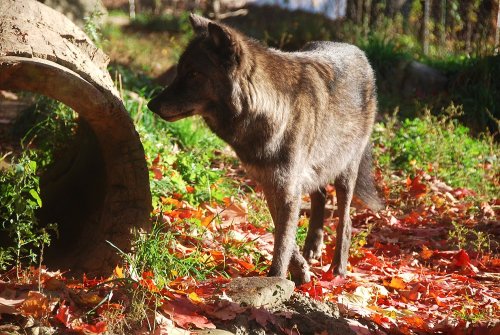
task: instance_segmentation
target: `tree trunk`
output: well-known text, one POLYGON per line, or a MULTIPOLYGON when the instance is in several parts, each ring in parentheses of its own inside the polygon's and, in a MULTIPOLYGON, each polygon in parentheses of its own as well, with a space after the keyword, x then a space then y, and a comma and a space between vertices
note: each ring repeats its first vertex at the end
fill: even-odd
POLYGON ((447 5, 447 1, 445 0, 441 0, 441 4, 440 27, 440 42, 441 48, 445 50, 446 52, 446 25, 447 5))
POLYGON ((365 0, 365 8, 363 18, 363 24, 364 34, 367 35, 369 30, 371 20, 371 16, 372 0, 365 0))
POLYGON ((58 224, 61 239, 56 243, 61 247, 54 250, 54 263, 64 269, 79 270, 95 274, 108 272, 120 261, 116 251, 108 245, 107 240, 126 252, 130 248, 131 228, 147 228, 151 199, 149 188, 148 173, 143 150, 139 137, 107 70, 108 57, 93 45, 87 36, 68 19, 61 14, 38 2, 29 0, 1 0, 0 6, 0 89, 29 91, 39 93, 60 101, 75 110, 81 120, 73 149, 50 169, 46 178, 41 180, 43 205, 41 216, 46 223, 54 222, 58 224))
POLYGON ((428 55, 429 51, 429 26, 430 16, 431 0, 425 0, 424 7, 424 12, 423 33, 423 51, 425 55, 428 55))
POLYGON ((500 45, 500 0, 499 0, 497 4, 497 17, 496 24, 495 43, 495 54, 497 54, 499 53, 500 45))

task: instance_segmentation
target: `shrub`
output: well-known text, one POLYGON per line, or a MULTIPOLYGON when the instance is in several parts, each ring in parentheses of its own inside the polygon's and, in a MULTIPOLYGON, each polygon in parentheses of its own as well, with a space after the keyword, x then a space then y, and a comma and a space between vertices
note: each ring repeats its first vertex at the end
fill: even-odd
POLYGON ((380 165, 387 170, 402 170, 410 172, 420 169, 424 169, 455 187, 468 187, 484 195, 494 195, 498 190, 498 183, 497 179, 499 172, 497 154, 499 150, 498 145, 494 143, 491 136, 484 135, 479 139, 471 136, 468 128, 462 125, 456 119, 461 113, 461 107, 451 105, 439 116, 433 116, 427 109, 422 118, 407 119, 400 123, 395 121, 375 125, 374 137, 376 148, 375 152, 380 165))

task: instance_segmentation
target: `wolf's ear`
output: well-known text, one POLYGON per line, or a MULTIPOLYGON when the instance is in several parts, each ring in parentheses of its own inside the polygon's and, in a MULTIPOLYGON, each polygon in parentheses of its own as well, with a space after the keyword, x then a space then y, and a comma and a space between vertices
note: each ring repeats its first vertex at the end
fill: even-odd
POLYGON ((228 28, 217 24, 213 22, 209 22, 208 27, 208 33, 211 40, 219 56, 223 57, 223 60, 227 62, 235 62, 239 63, 242 55, 242 42, 239 37, 235 32, 228 28))
POLYGON ((207 32, 208 30, 208 26, 211 22, 210 20, 196 14, 190 13, 189 18, 192 27, 195 32, 195 33, 199 35, 207 32))

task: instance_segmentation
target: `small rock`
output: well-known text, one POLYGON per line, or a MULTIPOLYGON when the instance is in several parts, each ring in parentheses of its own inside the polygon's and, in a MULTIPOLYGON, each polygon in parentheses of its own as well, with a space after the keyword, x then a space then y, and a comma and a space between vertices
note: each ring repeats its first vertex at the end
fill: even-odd
POLYGON ((293 282, 286 279, 275 277, 248 277, 244 278, 236 278, 228 284, 226 294, 230 297, 232 301, 246 307, 253 307, 257 308, 262 307, 270 307, 278 305, 288 300, 294 291, 295 286, 293 282))
POLYGON ((214 329, 207 329, 205 330, 198 330, 192 331, 192 334, 201 335, 235 335, 232 333, 224 330, 214 329))
POLYGON ((446 90, 448 81, 446 76, 440 71, 425 64, 415 61, 411 61, 405 69, 405 78, 402 84, 402 93, 404 97, 429 96, 438 94, 446 90))

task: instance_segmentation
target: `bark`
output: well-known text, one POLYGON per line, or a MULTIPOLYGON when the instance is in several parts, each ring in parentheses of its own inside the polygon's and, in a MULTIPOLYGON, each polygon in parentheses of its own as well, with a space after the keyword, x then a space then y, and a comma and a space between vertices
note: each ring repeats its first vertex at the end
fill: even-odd
POLYGON ((429 51, 429 22, 430 18, 431 0, 425 0, 424 9, 424 13, 423 34, 423 51, 425 55, 428 55, 429 51))
POLYGON ((441 4, 440 27, 440 41, 441 47, 445 49, 446 47, 446 23, 447 5, 447 1, 445 0, 441 0, 441 4))
POLYGON ((130 229, 147 227, 151 203, 147 167, 139 137, 107 70, 108 58, 102 51, 95 47, 85 34, 63 15, 38 2, 29 0, 1 0, 0 8, 0 89, 33 91, 42 94, 62 102, 75 110, 82 122, 70 161, 55 165, 42 187, 44 204, 41 216, 46 220, 57 219, 62 237, 58 244, 66 249, 54 249, 58 266, 94 273, 104 273, 118 263, 117 252, 107 244, 108 240, 126 252, 130 246, 130 229))
POLYGON ((495 54, 497 54, 499 53, 500 43, 500 1, 498 1, 497 8, 497 18, 496 23, 495 42, 495 54))

